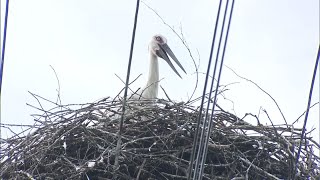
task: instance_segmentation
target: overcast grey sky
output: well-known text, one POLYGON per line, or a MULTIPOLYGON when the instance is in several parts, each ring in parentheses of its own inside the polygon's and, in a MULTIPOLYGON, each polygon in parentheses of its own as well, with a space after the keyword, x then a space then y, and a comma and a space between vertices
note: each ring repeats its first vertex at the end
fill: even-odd
MULTIPOLYGON (((51 64, 59 75, 62 104, 91 102, 107 96, 115 96, 123 86, 122 82, 114 75, 115 73, 125 80, 136 1, 128 0, 111 1, 107 0, 16 0, 10 2, 10 7, 2 97, 2 108, 1 117, 3 123, 33 124, 33 120, 30 114, 38 112, 25 104, 38 104, 28 91, 32 92, 52 100, 56 100, 58 86, 54 73, 50 67, 51 64)), ((247 0, 245 1, 236 1, 225 59, 225 64, 241 75, 257 83, 277 100, 288 122, 293 122, 305 111, 319 39, 319 0, 302 1, 294 0, 247 0)), ((131 75, 132 79, 142 73, 142 77, 132 85, 134 89, 144 85, 148 70, 148 44, 152 36, 159 33, 167 37, 168 43, 188 73, 180 79, 164 61, 160 61, 160 78, 165 78, 160 82, 170 97, 176 101, 186 101, 193 91, 195 81, 194 66, 188 52, 178 38, 151 10, 141 3, 137 28, 131 75)), ((200 57, 200 71, 205 72, 208 59, 218 1, 165 0, 161 1, 145 0, 145 2, 159 13, 165 21, 179 32, 181 28, 194 56, 198 59, 198 50, 200 57)), ((275 124, 280 124, 284 122, 275 105, 270 98, 253 85, 237 77, 228 69, 224 67, 221 84, 237 83, 229 86, 229 90, 224 93, 225 97, 233 101, 233 103, 220 97, 218 101, 223 107, 241 117, 247 112, 259 115, 260 108, 266 109, 275 124)), ((319 106, 315 106, 310 112, 308 128, 319 127, 319 106)), ((319 102, 319 72, 318 72, 312 103, 319 102)), ((199 96, 202 90, 204 75, 200 75, 200 81, 197 96, 199 96)), ((260 117, 263 123, 268 123, 266 116, 262 113, 260 117)), ((3 138, 11 134, 6 131, 2 131, 3 138)), ((318 139, 318 129, 317 129, 313 135, 318 139)), ((164 93, 160 91, 159 96, 164 97, 164 93)), ((297 126, 303 124, 301 119, 297 126)), ((2 5, 2 15, 5 10, 2 5)), ((3 5, 6 0, 1 0, 3 5)), ((21 131, 17 127, 15 131, 21 131)))

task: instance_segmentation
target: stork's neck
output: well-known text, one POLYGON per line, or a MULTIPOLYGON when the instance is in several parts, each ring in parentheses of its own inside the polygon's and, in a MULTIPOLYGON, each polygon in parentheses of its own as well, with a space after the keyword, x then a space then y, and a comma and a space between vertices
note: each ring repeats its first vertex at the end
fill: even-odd
POLYGON ((150 97, 152 98, 156 98, 158 93, 159 77, 159 73, 158 60, 157 56, 150 52, 150 57, 149 74, 148 79, 146 87, 147 89, 145 90, 150 91, 150 90, 155 92, 150 93, 155 95, 155 97, 150 97))

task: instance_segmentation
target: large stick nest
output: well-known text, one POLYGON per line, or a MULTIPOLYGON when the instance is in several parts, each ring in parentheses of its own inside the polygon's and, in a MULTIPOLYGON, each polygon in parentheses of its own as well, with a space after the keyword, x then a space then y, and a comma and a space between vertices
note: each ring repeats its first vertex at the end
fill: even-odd
MULTIPOLYGON (((71 105, 58 107, 48 111, 40 109, 44 112, 37 121, 37 128, 25 136, 17 135, 5 140, 2 146, 0 171, 2 179, 155 179, 186 179, 188 170, 199 113, 199 108, 181 103, 177 104, 163 100, 159 100, 155 103, 145 102, 129 102, 126 106, 126 110, 121 139, 121 145, 118 161, 119 166, 115 166, 117 153, 116 149, 121 116, 122 102, 106 99, 95 103, 84 104, 77 108, 71 105)), ((320 147, 310 138, 304 138, 301 157, 295 167, 295 155, 297 151, 301 134, 301 130, 288 125, 271 126, 250 124, 232 114, 219 109, 214 116, 212 130, 208 146, 208 152, 205 164, 203 179, 293 179, 295 174, 297 179, 320 179, 319 158, 312 152, 320 147)))

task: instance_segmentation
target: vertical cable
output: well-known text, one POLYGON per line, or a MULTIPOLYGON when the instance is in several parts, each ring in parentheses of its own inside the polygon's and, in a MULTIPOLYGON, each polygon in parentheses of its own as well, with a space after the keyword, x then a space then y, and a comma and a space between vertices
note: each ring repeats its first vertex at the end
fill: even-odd
MULTIPOLYGON (((1 115, 2 117, 1 104, 1 96, 2 88, 3 70, 4 65, 5 49, 6 42, 7 26, 8 18, 9 4, 9 0, 7 0, 6 3, 5 19, 4 24, 4 30, 2 46, 2 51, 0 63, 0 126, 2 121, 1 115)), ((2 143, 1 126, 0 128, 0 153, 1 151, 1 141, 2 143)), ((1 0, 0 2, 0 9, 1 7, 1 0)), ((0 30, 1 28, 1 23, 0 24, 0 30)), ((0 37, 0 42, 1 40, 1 35, 0 37)), ((1 22, 1 18, 0 21, 1 22)))
POLYGON ((137 0, 136 9, 135 14, 133 31, 132 36, 130 52, 128 65, 127 72, 126 82, 125 87, 123 101, 122 107, 122 111, 120 123, 118 135, 118 139, 117 143, 115 161, 115 167, 117 168, 119 164, 118 160, 119 160, 120 149, 121 143, 121 139, 123 128, 123 124, 125 111, 125 107, 127 98, 128 87, 130 74, 133 51, 135 36, 136 29, 138 16, 140 0, 137 0))
POLYGON ((2 53, 0 65, 0 98, 1 96, 2 83, 3 75, 3 70, 4 62, 5 52, 6 38, 7 30, 8 14, 9 4, 9 0, 7 0, 6 3, 5 19, 4 24, 4 30, 2 46, 2 53))
POLYGON ((200 172, 198 174, 198 172, 201 168, 202 164, 201 163, 204 157, 203 158, 204 144, 205 144, 204 140, 206 139, 205 135, 207 130, 207 121, 209 121, 208 116, 209 112, 208 114, 210 104, 210 100, 212 95, 212 89, 214 82, 213 84, 216 75, 216 71, 218 64, 218 59, 220 51, 221 41, 222 43, 222 37, 224 29, 225 22, 228 6, 229 0, 227 0, 225 7, 225 10, 223 18, 222 24, 219 41, 218 44, 217 54, 216 55, 214 68, 212 76, 212 81, 211 88, 209 92, 208 102, 207 103, 207 107, 205 115, 203 124, 202 125, 202 129, 200 139, 198 154, 197 155, 195 169, 194 178, 195 180, 197 176, 199 180, 200 178, 201 180, 201 176, 200 172), (199 163, 200 165, 200 169, 199 168, 199 163))
POLYGON ((309 112, 310 108, 310 106, 312 98, 312 94, 315 81, 317 71, 318 63, 319 65, 320 53, 320 46, 319 44, 317 55, 315 64, 314 69, 311 85, 309 95, 307 107, 307 110, 306 110, 304 122, 301 134, 299 148, 297 154, 295 166, 296 172, 297 174, 298 164, 299 160, 302 146, 302 143, 306 129, 306 126, 309 112))
MULTIPOLYGON (((218 76, 217 81, 214 98, 213 105, 212 103, 211 117, 209 121, 208 129, 206 138, 204 146, 203 158, 202 158, 200 171, 199 175, 202 175, 198 177, 201 178, 203 173, 205 161, 207 156, 208 146, 208 144, 210 136, 214 114, 215 107, 216 105, 216 101, 218 93, 217 94, 219 86, 221 77, 225 53, 228 39, 229 33, 232 17, 234 5, 234 0, 232 2, 229 18, 227 29, 225 37, 225 41, 223 49, 222 54, 219 72, 218 76)), ((213 77, 212 82, 210 92, 212 92, 212 90, 214 82, 214 78, 213 77)), ((217 54, 217 59, 218 57, 218 52, 217 54)), ((208 97, 211 99, 211 96, 208 97)), ((228 10, 224 11, 227 12, 227 11, 228 10)))
POLYGON ((214 44, 216 36, 220 13, 222 0, 220 0, 217 14, 216 19, 214 33, 213 35, 211 48, 210 55, 207 67, 207 69, 204 86, 203 91, 199 113, 198 119, 197 126, 193 142, 193 146, 191 155, 189 167, 187 180, 190 180, 192 173, 194 161, 194 159, 196 151, 196 147, 198 146, 197 141, 199 136, 200 122, 201 122, 203 106, 206 92, 210 69, 212 60, 212 56, 214 48, 214 44))

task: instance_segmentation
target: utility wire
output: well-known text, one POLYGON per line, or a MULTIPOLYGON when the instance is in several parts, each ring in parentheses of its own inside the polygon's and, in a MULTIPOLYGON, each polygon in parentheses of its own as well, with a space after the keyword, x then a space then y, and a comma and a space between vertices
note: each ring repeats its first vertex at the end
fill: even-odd
MULTIPOLYGON (((6 6, 5 15, 3 36, 2 49, 0 64, 0 125, 2 121, 1 115, 2 117, 1 104, 1 96, 2 88, 3 70, 4 65, 5 49, 6 42, 7 26, 8 18, 9 4, 9 0, 6 1, 6 6)), ((1 145, 2 141, 1 130, 1 126, 0 129, 0 153, 1 151, 1 145)), ((1 7, 1 0, 0 2, 0 9, 1 7)), ((0 30, 1 28, 1 22, 0 24, 0 30)), ((0 18, 0 23, 1 21, 1 16, 0 18)), ((1 35, 0 37, 0 42, 1 40, 1 35)))
POLYGON ((5 48, 6 42, 7 26, 8 18, 9 4, 9 0, 7 0, 6 3, 5 19, 4 24, 4 30, 2 46, 2 53, 0 65, 0 98, 1 96, 2 83, 3 75, 4 60, 5 54, 5 48))
MULTIPOLYGON (((211 127, 210 129, 212 118, 209 118, 209 109, 211 101, 212 91, 218 65, 221 44, 224 31, 225 22, 228 10, 229 5, 229 0, 226 1, 225 10, 221 30, 219 42, 217 52, 214 69, 213 71, 211 89, 210 87, 208 102, 207 107, 204 118, 202 116, 205 96, 207 91, 208 79, 211 67, 213 51, 214 51, 214 45, 220 18, 221 7, 222 1, 220 1, 216 20, 215 29, 213 36, 212 44, 210 53, 210 57, 208 63, 206 77, 201 102, 197 124, 196 132, 194 138, 192 151, 188 173, 188 180, 189 180, 193 174, 193 179, 202 179, 203 174, 203 170, 206 156, 208 142, 210 135, 211 127), (200 127, 202 128, 201 133, 199 133, 200 127), (197 157, 195 161, 195 155, 197 152, 197 157), (195 167, 194 165, 195 162, 195 167)), ((216 87, 218 87, 220 80, 223 62, 224 54, 226 47, 227 38, 229 30, 231 19, 234 2, 233 0, 232 6, 230 12, 228 27, 225 40, 224 42, 224 46, 221 63, 219 71, 218 79, 216 87)), ((213 106, 215 106, 216 96, 213 102, 213 106)), ((217 92, 216 95, 217 97, 217 92)))
POLYGON ((305 134, 307 121, 310 108, 310 106, 312 98, 312 94, 315 81, 317 71, 318 63, 319 65, 320 53, 320 46, 319 44, 317 55, 315 64, 314 69, 311 85, 309 95, 307 107, 307 110, 306 110, 304 122, 300 139, 300 143, 299 148, 297 154, 295 166, 295 172, 297 173, 298 168, 298 164, 300 156, 302 146, 302 142, 304 138, 305 134))
POLYGON ((198 145, 199 132, 202 115, 203 106, 206 92, 209 76, 210 69, 212 60, 212 56, 214 48, 214 44, 216 36, 219 19, 221 7, 222 0, 220 0, 217 14, 216 18, 215 27, 213 35, 211 48, 210 55, 207 67, 207 69, 204 86, 203 91, 199 113, 195 135, 193 142, 192 154, 191 155, 190 163, 189 167, 187 180, 190 180, 192 175, 193 169, 194 160, 196 151, 196 148, 198 145))
POLYGON ((134 45, 135 35, 137 23, 139 8, 140 0, 137 0, 136 7, 134 22, 132 37, 131 44, 129 59, 127 71, 127 74, 125 87, 123 101, 122 108, 122 112, 121 117, 119 130, 118 135, 118 140, 116 150, 115 163, 115 167, 118 168, 119 162, 118 163, 119 158, 121 142, 121 138, 123 129, 123 124, 125 111, 125 107, 127 98, 128 88, 130 75, 132 58, 134 45))
POLYGON ((212 91, 214 83, 214 80, 216 75, 216 71, 218 66, 219 56, 222 39, 225 23, 228 6, 229 0, 226 1, 226 2, 224 14, 223 18, 222 25, 220 33, 220 39, 219 37, 218 47, 215 59, 215 63, 213 72, 212 77, 212 81, 211 86, 209 91, 209 95, 207 104, 205 116, 203 120, 202 129, 201 133, 200 140, 196 162, 194 175, 194 179, 201 179, 202 175, 200 170, 203 165, 202 163, 204 163, 203 159, 204 157, 203 155, 204 151, 204 147, 206 136, 207 134, 206 133, 208 130, 207 126, 208 127, 207 123, 209 120, 208 116, 209 112, 209 107, 211 102, 210 100, 212 95, 212 91), (200 168, 199 166, 200 164, 200 168))
MULTIPOLYGON (((202 157, 203 157, 200 166, 201 164, 200 169, 199 178, 200 180, 203 174, 204 166, 207 155, 208 148, 208 144, 210 136, 213 120, 216 103, 218 92, 222 71, 224 59, 229 33, 232 17, 234 5, 234 0, 232 0, 232 3, 229 18, 224 44, 221 60, 217 82, 215 91, 214 100, 212 106, 211 117, 209 121, 207 134, 206 137, 205 141, 203 154, 202 157)), ((213 77, 211 84, 210 93, 211 93, 213 88, 214 83, 214 79, 213 77)), ((225 16, 228 8, 228 1, 226 5, 225 16)), ((209 95, 209 99, 211 99, 211 94, 209 95)), ((217 57, 216 57, 218 60, 218 53, 217 51, 217 57)), ((208 100, 208 105, 210 104, 208 100)), ((219 41, 219 45, 220 47, 220 43, 219 41)), ((221 35, 222 37, 222 32, 221 35)))

